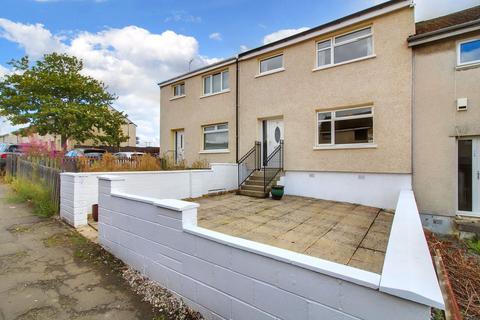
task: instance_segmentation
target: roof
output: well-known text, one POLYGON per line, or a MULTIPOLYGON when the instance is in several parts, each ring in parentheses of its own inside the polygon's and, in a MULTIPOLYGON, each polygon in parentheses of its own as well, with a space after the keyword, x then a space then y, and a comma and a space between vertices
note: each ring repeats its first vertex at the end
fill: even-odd
POLYGON ((161 87, 184 79, 198 74, 201 73, 218 68, 222 66, 228 65, 236 61, 236 57, 232 57, 219 61, 194 70, 169 79, 159 83, 157 84, 161 87))
POLYGON ((441 29, 458 25, 471 21, 480 19, 480 5, 475 7, 464 10, 447 15, 424 21, 416 23, 416 35, 423 34, 439 30, 441 29))
POLYGON ((325 33, 330 32, 373 17, 376 12, 378 15, 412 5, 412 0, 390 0, 343 17, 290 36, 249 50, 238 54, 237 57, 226 59, 216 63, 178 76, 157 84, 162 87, 193 76, 221 66, 235 62, 238 58, 239 60, 249 58, 252 56, 264 53, 266 51, 270 51, 293 44, 325 33))
POLYGON ((480 6, 477 6, 447 15, 416 23, 416 34, 409 37, 408 41, 410 46, 418 45, 447 38, 458 35, 480 30, 480 6))

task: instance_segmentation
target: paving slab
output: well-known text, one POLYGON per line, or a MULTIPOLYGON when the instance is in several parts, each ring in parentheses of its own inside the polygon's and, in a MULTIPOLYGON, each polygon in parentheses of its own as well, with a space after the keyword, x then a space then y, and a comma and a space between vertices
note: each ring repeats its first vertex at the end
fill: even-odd
POLYGON ((198 211, 198 222, 199 226, 227 234, 297 252, 348 265, 372 272, 381 273, 391 226, 393 219, 393 214, 382 210, 378 208, 334 201, 292 196, 286 196, 280 201, 269 199, 261 199, 229 193, 224 195, 199 198, 191 200, 200 204, 198 211))

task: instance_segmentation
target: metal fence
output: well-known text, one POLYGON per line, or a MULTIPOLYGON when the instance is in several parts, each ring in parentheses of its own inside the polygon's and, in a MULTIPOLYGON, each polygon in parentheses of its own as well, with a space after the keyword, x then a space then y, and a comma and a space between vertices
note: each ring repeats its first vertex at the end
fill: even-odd
POLYGON ((11 155, 6 158, 5 174, 14 178, 24 179, 33 182, 40 183, 46 187, 49 191, 52 203, 53 203, 57 211, 60 209, 60 174, 62 170, 52 166, 48 166, 47 163, 36 162, 18 157, 20 156, 11 155))

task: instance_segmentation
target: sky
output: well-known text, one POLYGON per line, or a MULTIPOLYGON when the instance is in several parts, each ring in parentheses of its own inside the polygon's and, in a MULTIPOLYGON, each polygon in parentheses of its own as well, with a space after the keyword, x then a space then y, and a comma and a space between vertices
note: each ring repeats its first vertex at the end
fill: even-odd
MULTIPOLYGON (((137 125, 137 134, 142 144, 159 145, 159 90, 157 83, 188 71, 189 61, 193 59, 191 68, 197 68, 233 56, 238 53, 327 22, 383 2, 382 0, 298 0, 294 1, 280 0, 182 0, 0 0, 0 77, 10 72, 8 62, 26 55, 38 60, 44 53, 64 52, 83 59, 85 68, 83 72, 104 82, 110 91, 119 97, 115 104, 116 108, 126 112, 131 120, 137 125)), ((480 0, 416 0, 416 21, 428 19, 480 4, 480 0)), ((8 122, 0 119, 0 134, 13 130, 8 122)))

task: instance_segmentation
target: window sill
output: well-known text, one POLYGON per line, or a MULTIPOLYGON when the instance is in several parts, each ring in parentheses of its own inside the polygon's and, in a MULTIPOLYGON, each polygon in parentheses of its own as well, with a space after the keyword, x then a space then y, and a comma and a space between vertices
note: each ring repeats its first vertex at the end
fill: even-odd
POLYGON ((186 95, 181 95, 183 96, 175 96, 169 99, 171 101, 179 99, 186 97, 186 95))
POLYGON ((457 70, 457 71, 470 69, 475 68, 479 68, 480 66, 480 62, 472 62, 467 64, 457 65, 455 69, 457 70))
POLYGON ((256 75, 255 78, 257 78, 273 74, 285 71, 285 69, 284 68, 280 68, 278 69, 277 69, 269 71, 262 73, 256 75))
POLYGON ((230 153, 230 150, 228 149, 218 149, 214 150, 202 150, 197 153, 201 154, 221 154, 230 153))
POLYGON ((326 150, 345 149, 368 149, 377 148, 377 145, 373 143, 366 143, 362 144, 358 143, 360 144, 351 144, 335 145, 315 146, 312 148, 315 150, 326 150))
POLYGON ((314 68, 313 70, 312 68, 312 72, 328 69, 348 64, 362 61, 371 59, 376 58, 376 54, 372 55, 356 59, 343 62, 335 64, 332 64, 314 68))
POLYGON ((209 97, 218 95, 230 92, 230 89, 227 89, 216 93, 208 94, 200 96, 200 99, 209 97))

